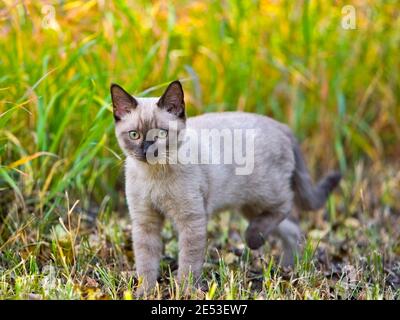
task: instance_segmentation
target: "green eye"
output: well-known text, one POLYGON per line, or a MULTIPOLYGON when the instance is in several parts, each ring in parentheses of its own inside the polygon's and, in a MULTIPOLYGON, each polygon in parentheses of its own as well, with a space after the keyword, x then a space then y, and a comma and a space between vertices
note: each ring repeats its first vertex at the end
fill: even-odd
POLYGON ((168 131, 164 129, 160 129, 158 134, 158 138, 163 139, 165 139, 168 135, 168 131))
POLYGON ((129 136, 132 140, 136 140, 140 138, 140 135, 137 131, 133 130, 131 131, 129 131, 129 136))

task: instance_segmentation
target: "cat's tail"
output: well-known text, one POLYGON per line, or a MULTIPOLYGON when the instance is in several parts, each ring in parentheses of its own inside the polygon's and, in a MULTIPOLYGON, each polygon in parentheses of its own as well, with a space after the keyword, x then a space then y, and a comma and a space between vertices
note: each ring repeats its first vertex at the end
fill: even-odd
POLYGON ((329 195, 332 191, 339 183, 341 176, 340 172, 331 172, 323 178, 314 186, 298 143, 293 138, 293 148, 295 159, 295 168, 293 176, 293 183, 295 194, 295 202, 298 207, 304 210, 317 210, 323 207, 329 195))

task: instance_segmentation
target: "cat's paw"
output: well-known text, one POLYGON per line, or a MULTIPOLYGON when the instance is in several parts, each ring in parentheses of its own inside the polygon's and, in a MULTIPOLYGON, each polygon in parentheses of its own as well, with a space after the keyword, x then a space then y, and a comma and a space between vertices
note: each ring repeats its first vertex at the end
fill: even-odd
POLYGON ((156 286, 155 285, 151 286, 147 286, 143 284, 136 288, 135 295, 136 299, 145 299, 149 296, 153 294, 156 286))
POLYGON ((257 233, 253 233, 247 232, 246 235, 245 240, 246 238, 246 242, 249 248, 253 250, 259 249, 260 247, 264 245, 265 241, 264 237, 261 234, 257 233))
POLYGON ((154 288, 147 288, 143 286, 141 286, 136 289, 135 294, 134 294, 136 299, 146 299, 154 293, 154 288))
POLYGON ((144 287, 140 287, 136 289, 135 294, 134 294, 136 299, 140 299, 145 297, 146 291, 144 287))

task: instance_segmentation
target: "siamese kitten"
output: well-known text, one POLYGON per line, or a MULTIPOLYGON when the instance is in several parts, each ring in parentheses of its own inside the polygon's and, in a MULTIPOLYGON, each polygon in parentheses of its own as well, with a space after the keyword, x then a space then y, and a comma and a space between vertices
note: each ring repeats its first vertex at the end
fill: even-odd
POLYGON ((298 249, 300 231, 297 225, 288 219, 294 205, 303 210, 316 210, 323 207, 329 194, 338 184, 341 177, 338 172, 330 173, 314 187, 297 141, 287 126, 265 116, 240 112, 210 113, 188 119, 185 114, 184 92, 179 81, 173 81, 160 98, 135 98, 115 83, 111 85, 111 92, 115 122, 115 131, 119 144, 126 156, 126 195, 132 223, 132 232, 137 274, 144 280, 138 294, 148 292, 156 285, 162 251, 161 231, 164 218, 171 219, 179 237, 178 281, 183 281, 191 272, 195 280, 200 278, 207 244, 207 221, 215 213, 225 210, 239 211, 249 222, 245 235, 246 244, 252 249, 260 249, 269 233, 277 234, 283 241, 283 264, 291 264, 298 249), (215 148, 209 140, 191 139, 196 160, 206 152, 205 161, 181 161, 177 155, 189 143, 184 139, 208 130, 234 132, 232 144, 219 145, 215 148), (215 155, 217 151, 242 153, 244 149, 251 153, 247 172, 237 172, 244 164, 233 161, 210 162, 208 157, 215 155), (247 139, 252 148, 245 148, 242 140, 238 143, 239 137, 243 138, 248 131, 252 132, 251 139, 247 139), (178 135, 181 139, 170 139, 178 135), (154 162, 154 157, 162 160, 154 162))

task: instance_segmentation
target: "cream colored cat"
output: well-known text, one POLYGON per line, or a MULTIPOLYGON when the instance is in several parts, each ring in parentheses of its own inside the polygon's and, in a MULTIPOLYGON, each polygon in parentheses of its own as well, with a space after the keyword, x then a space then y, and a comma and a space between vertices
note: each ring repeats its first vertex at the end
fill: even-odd
POLYGON ((119 86, 112 83, 111 90, 117 139, 126 156, 126 195, 132 223, 132 231, 137 273, 144 279, 139 294, 149 290, 156 285, 162 249, 161 232, 164 218, 171 219, 179 235, 179 258, 178 280, 184 280, 191 271, 195 279, 200 278, 207 244, 207 221, 215 213, 225 210, 239 211, 250 222, 244 236, 250 249, 257 249, 263 245, 268 234, 274 232, 284 241, 283 263, 290 264, 297 249, 300 231, 296 224, 287 219, 295 204, 302 210, 316 210, 323 206, 329 194, 339 182, 340 174, 336 172, 329 174, 314 187, 295 138, 287 126, 265 116, 239 112, 210 113, 186 119, 183 89, 179 81, 173 81, 160 98, 134 98, 119 86), (238 163, 233 156, 230 161, 206 161, 217 152, 227 154, 249 151, 248 163, 238 163), (224 132, 227 143, 215 147, 215 141, 198 139, 202 134, 211 130, 224 132), (190 149, 198 161, 183 161, 184 155, 176 156, 191 143, 194 148, 190 149), (239 173, 237 169, 245 167, 249 170, 239 173), (188 142, 186 138, 198 135, 188 142), (206 152, 204 159, 199 159, 206 152))

